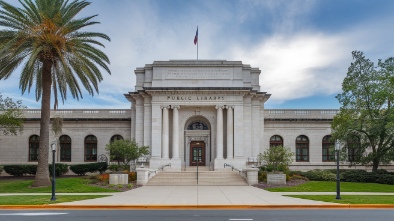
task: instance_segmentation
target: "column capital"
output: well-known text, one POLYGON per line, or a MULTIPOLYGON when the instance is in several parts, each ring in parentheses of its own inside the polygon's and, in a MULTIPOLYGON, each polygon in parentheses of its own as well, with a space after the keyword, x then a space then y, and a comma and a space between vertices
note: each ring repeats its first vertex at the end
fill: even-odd
POLYGON ((229 109, 234 109, 234 106, 230 105, 226 105, 226 107, 224 108, 229 109))
POLYGON ((174 109, 178 109, 179 110, 180 109, 180 105, 171 105, 171 108, 174 109))
POLYGON ((149 95, 142 95, 142 96, 144 99, 144 103, 150 103, 152 99, 153 98, 149 95))
POLYGON ((216 105, 215 108, 218 109, 223 109, 223 105, 216 105))
POLYGON ((138 106, 142 106, 144 101, 144 98, 141 96, 136 97, 138 96, 134 97, 136 105, 138 106))
POLYGON ((163 109, 170 109, 170 106, 168 105, 160 105, 160 108, 163 109))

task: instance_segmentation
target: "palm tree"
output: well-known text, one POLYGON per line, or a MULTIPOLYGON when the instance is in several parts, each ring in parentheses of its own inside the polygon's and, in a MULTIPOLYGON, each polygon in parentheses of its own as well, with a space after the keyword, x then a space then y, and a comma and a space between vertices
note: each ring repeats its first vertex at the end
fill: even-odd
POLYGON ((98 15, 78 19, 74 17, 90 3, 83 0, 19 0, 21 8, 16 7, 0 0, 0 26, 7 28, 0 31, 0 79, 7 79, 19 65, 23 65, 20 77, 20 88, 23 94, 27 89, 29 93, 34 84, 37 102, 41 97, 40 145, 37 172, 33 186, 50 186, 48 166, 50 113, 51 90, 54 94, 54 109, 57 109, 59 93, 63 102, 66 98, 67 94, 71 94, 73 98, 82 98, 80 83, 91 95, 98 91, 98 83, 103 79, 100 71, 100 67, 110 74, 108 57, 100 50, 93 46, 105 46, 97 40, 97 38, 111 41, 109 37, 102 33, 81 31, 82 28, 99 23, 90 20, 98 15))

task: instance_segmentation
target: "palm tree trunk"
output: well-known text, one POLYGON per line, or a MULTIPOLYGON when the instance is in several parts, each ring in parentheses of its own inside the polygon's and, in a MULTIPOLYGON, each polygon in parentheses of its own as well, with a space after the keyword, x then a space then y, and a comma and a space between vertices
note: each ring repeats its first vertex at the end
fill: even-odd
POLYGON ((35 177, 35 181, 33 182, 32 186, 36 187, 43 186, 50 186, 51 182, 49 176, 48 160, 49 148, 49 136, 50 114, 50 103, 51 93, 52 79, 51 74, 52 62, 47 60, 43 61, 42 80, 42 99, 41 110, 40 131, 39 156, 38 161, 37 172, 35 177))

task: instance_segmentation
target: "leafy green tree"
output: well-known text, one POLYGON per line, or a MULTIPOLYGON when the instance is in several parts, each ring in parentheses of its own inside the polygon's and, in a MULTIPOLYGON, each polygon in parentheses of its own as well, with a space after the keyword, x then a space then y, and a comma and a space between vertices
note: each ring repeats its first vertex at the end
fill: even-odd
POLYGON ((149 154, 149 147, 147 146, 138 146, 138 144, 134 141, 136 140, 127 140, 119 139, 121 140, 116 140, 106 145, 106 150, 107 150, 111 160, 117 161, 118 165, 122 168, 129 168, 130 164, 130 162, 132 162, 138 159, 138 158, 149 154))
POLYGON ((0 129, 2 129, 4 135, 8 135, 9 134, 13 135, 17 135, 17 131, 22 132, 23 128, 23 110, 27 108, 23 104, 22 106, 22 101, 19 100, 15 102, 10 98, 6 97, 8 98, 3 99, 2 95, 0 93, 0 129))
POLYGON ((276 173, 276 171, 287 170, 289 165, 293 160, 294 153, 293 152, 292 153, 290 148, 288 148, 278 145, 280 146, 273 146, 269 148, 269 149, 258 155, 259 159, 260 162, 265 161, 267 165, 267 168, 272 168, 276 173))
POLYGON ((333 130, 333 137, 342 141, 345 151, 350 148, 354 148, 357 155, 353 160, 366 165, 371 164, 373 171, 377 171, 380 164, 384 163, 388 163, 394 159, 394 111, 393 107, 394 93, 394 58, 389 58, 384 61, 379 60, 377 66, 371 61, 364 56, 363 52, 357 51, 352 51, 353 61, 348 69, 348 72, 342 84, 342 93, 337 95, 336 97, 342 106, 339 113, 335 116, 331 126, 333 130))
POLYGON ((0 26, 7 28, 0 31, 0 79, 7 79, 14 71, 18 67, 23 64, 20 74, 20 87, 23 93, 30 90, 35 85, 36 100, 41 99, 40 144, 38 165, 37 172, 33 186, 49 186, 51 183, 49 178, 48 165, 50 112, 51 90, 54 94, 54 108, 57 109, 59 93, 63 103, 69 93, 74 98, 82 98, 81 85, 92 95, 98 91, 98 83, 103 79, 99 67, 110 73, 108 66, 109 60, 105 54, 94 46, 104 46, 97 39, 111 40, 106 34, 82 31, 84 27, 90 26, 98 23, 91 20, 97 15, 81 18, 75 18, 80 11, 91 3, 81 0, 19 0, 21 8, 12 5, 0 0, 0 26))

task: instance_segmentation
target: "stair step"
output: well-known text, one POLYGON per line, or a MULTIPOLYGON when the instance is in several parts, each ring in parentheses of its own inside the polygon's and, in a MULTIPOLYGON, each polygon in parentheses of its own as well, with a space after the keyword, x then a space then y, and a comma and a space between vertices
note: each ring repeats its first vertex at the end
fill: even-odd
MULTIPOLYGON (((240 186, 247 185, 246 181, 238 173, 229 171, 202 171, 198 173, 198 185, 205 185, 228 186, 240 186)), ((174 186, 193 185, 197 185, 197 173, 189 171, 177 172, 164 171, 159 173, 150 180, 147 185, 152 186, 174 186)))

